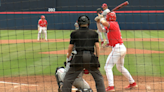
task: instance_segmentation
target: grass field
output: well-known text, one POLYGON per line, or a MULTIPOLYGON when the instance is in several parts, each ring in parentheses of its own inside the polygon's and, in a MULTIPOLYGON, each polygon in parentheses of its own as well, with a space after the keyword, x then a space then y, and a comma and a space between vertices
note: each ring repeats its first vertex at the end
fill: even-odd
MULTIPOLYGON (((0 75, 1 77, 6 76, 17 76, 22 75, 20 76, 41 75, 54 75, 55 69, 59 66, 63 66, 63 62, 65 61, 66 57, 66 55, 44 54, 39 54, 39 52, 55 51, 60 50, 67 49, 69 42, 29 42, 31 43, 1 44, 0 45, 0 75)), ((164 61, 164 54, 162 53, 155 54, 151 53, 152 54, 130 54, 126 55, 125 60, 125 66, 129 71, 132 75, 143 76, 163 76, 164 74, 164 61)), ((0 44, 2 40, 25 39, 37 39, 37 30, 1 30, 0 33, 0 44)), ((122 37, 125 38, 164 38, 163 33, 164 35, 164 31, 154 30, 131 30, 125 31, 127 30, 122 30, 122 37)), ((128 42, 124 42, 124 43, 127 48, 144 49, 149 50, 164 51, 164 42, 156 41, 126 41, 128 42)), ((48 30, 48 39, 69 39, 69 36, 71 32, 71 30, 48 30)), ((100 58, 101 66, 100 71, 104 74, 105 74, 104 67, 104 65, 106 61, 107 55, 101 55, 100 58)), ((115 66, 113 70, 115 75, 118 75, 122 74, 117 71, 117 70, 115 66)))

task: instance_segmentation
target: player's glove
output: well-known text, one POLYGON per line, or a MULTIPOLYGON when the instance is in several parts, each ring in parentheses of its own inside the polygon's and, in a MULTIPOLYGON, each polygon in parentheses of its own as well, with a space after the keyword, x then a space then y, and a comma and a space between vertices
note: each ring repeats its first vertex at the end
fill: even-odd
POLYGON ((101 13, 102 12, 101 8, 97 8, 97 13, 101 13))

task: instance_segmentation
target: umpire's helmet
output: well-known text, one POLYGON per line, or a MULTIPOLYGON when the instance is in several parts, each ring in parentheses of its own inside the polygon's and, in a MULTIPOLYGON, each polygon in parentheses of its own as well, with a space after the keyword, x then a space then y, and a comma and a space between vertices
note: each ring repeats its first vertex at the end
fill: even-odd
POLYGON ((84 25, 88 24, 88 27, 90 25, 90 21, 89 17, 85 15, 81 15, 78 19, 78 23, 80 28, 80 25, 84 25))

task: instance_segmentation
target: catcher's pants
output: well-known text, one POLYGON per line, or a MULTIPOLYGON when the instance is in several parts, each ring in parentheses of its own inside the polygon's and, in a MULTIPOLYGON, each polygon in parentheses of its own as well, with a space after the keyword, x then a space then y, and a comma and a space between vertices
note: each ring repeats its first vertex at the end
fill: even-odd
POLYGON ((38 41, 41 36, 42 30, 44 32, 45 36, 45 40, 47 40, 47 27, 40 27, 38 33, 38 41))
POLYGON ((115 64, 116 64, 116 66, 118 70, 119 71, 128 79, 129 83, 133 83, 134 81, 134 80, 129 72, 124 66, 124 58, 126 54, 126 46, 125 48, 124 44, 116 44, 115 47, 113 47, 111 52, 108 57, 106 61, 105 68, 104 66, 106 73, 106 74, 108 81, 108 85, 110 86, 114 86, 113 78, 113 74, 112 69, 115 64))
MULTIPOLYGON (((78 76, 73 83, 73 86, 79 89, 90 89, 90 87, 88 83, 82 78, 83 74, 83 70, 78 76)), ((58 69, 57 72, 59 79, 59 81, 63 81, 65 76, 65 75, 69 69, 70 68, 70 64, 69 61, 66 65, 65 69, 63 68, 58 69)))

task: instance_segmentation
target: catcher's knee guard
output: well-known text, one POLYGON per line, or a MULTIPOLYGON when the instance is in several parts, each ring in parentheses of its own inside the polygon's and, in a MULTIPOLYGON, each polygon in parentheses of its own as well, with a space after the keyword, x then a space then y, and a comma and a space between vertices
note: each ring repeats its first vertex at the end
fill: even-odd
POLYGON ((79 89, 75 92, 93 92, 93 90, 91 89, 79 89))
POLYGON ((56 77, 57 83, 58 84, 58 92, 62 92, 61 88, 62 90, 63 82, 59 76, 58 71, 59 69, 62 69, 63 71, 64 67, 57 67, 55 72, 55 77, 56 77), (63 69, 62 68, 63 68, 63 69))

